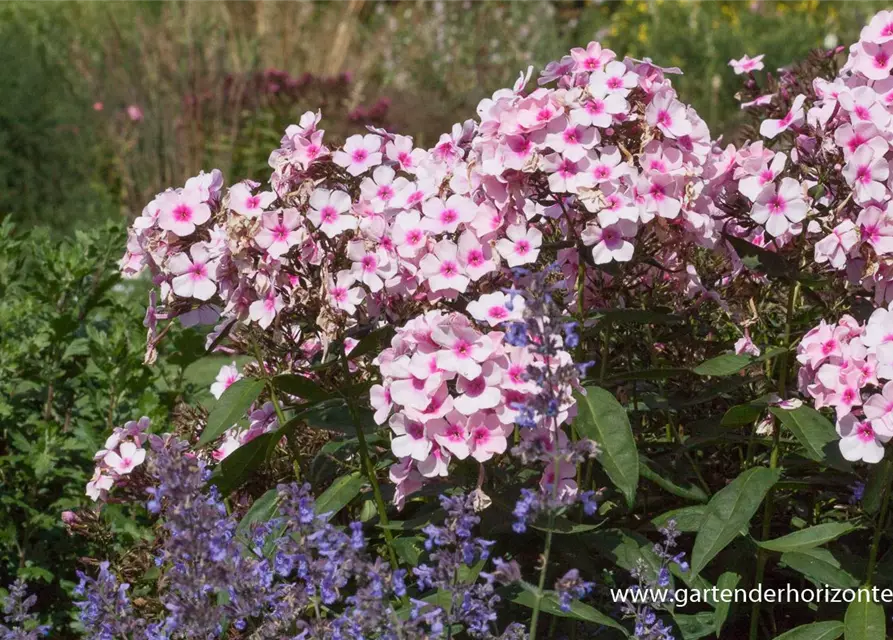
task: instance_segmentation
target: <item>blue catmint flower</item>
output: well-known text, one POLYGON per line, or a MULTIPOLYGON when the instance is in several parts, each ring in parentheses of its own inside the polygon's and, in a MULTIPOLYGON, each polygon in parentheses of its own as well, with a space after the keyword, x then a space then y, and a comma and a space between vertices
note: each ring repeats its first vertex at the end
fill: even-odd
POLYGON ((51 630, 51 625, 39 625, 37 615, 30 611, 36 603, 37 598, 33 595, 28 596, 26 583, 22 580, 17 580, 8 587, 8 594, 3 603, 3 623, 0 623, 0 640, 35 640, 48 635, 51 630))

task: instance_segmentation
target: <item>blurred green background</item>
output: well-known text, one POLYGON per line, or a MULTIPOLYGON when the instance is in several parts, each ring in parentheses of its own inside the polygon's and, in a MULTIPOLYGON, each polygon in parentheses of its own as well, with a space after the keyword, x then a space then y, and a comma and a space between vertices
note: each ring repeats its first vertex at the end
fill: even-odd
POLYGON ((350 0, 322 2, 9 2, 0 4, 0 91, 0 213, 26 225, 47 224, 60 234, 110 218, 127 220, 160 189, 181 183, 202 168, 220 167, 228 176, 265 178, 268 152, 277 145, 282 129, 306 109, 323 108, 325 126, 334 140, 371 123, 412 134, 420 144, 429 145, 454 122, 473 116, 477 101, 511 82, 530 64, 538 67, 596 38, 622 55, 647 56, 661 64, 681 66, 686 73, 677 83, 683 99, 694 104, 716 133, 732 130, 739 114, 734 96, 738 83, 727 64, 729 58, 766 53, 767 71, 792 62, 812 48, 852 42, 866 18, 884 5, 876 2, 767 1, 709 2, 655 0, 616 2, 437 2, 350 0))

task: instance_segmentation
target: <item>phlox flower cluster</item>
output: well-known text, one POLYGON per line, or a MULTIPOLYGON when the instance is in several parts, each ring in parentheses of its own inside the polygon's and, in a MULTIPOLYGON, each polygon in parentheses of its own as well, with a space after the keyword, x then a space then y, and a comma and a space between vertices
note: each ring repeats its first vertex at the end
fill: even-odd
POLYGON ((874 310, 867 323, 862 324, 847 314, 835 324, 822 322, 806 334, 798 345, 797 358, 802 365, 799 371, 798 382, 801 392, 813 398, 815 408, 832 407, 836 413, 836 428, 840 436, 839 447, 844 458, 851 461, 879 462, 885 455, 884 444, 893 437, 893 352, 890 346, 893 335, 893 313, 888 307, 874 310))
POLYGON ((144 416, 137 421, 129 421, 121 427, 116 427, 106 441, 103 448, 94 455, 96 463, 94 474, 86 487, 86 495, 95 501, 105 498, 112 487, 123 483, 128 475, 144 462, 146 457, 145 443, 150 422, 149 418, 144 416))
MULTIPOLYGON (((890 172, 893 108, 893 83, 887 51, 893 46, 885 33, 891 14, 883 10, 862 30, 859 41, 851 46, 845 64, 838 70, 834 65, 834 50, 796 67, 780 71, 774 92, 747 106, 759 117, 759 138, 736 149, 733 145, 714 151, 708 192, 716 207, 729 215, 723 231, 773 251, 795 247, 794 237, 804 235, 815 265, 844 273, 849 283, 873 292, 879 305, 893 299, 893 289, 888 290, 888 283, 893 277, 893 240, 892 185, 890 172)), ((751 78, 748 87, 756 89, 756 82, 751 78)))
MULTIPOLYGON (((527 89, 531 72, 478 105, 479 120, 456 125, 429 150, 416 148, 411 138, 375 129, 348 138, 342 147, 328 147, 318 113, 307 112, 288 129, 268 162, 273 170, 267 187, 248 179, 227 187, 219 170, 201 174, 153 199, 131 226, 121 270, 128 277, 149 269, 155 288, 147 317, 150 361, 164 332, 158 328, 159 319, 216 325, 209 342, 236 323, 231 336, 258 327, 296 356, 289 366, 298 371, 320 357, 356 326, 413 323, 447 303, 454 307, 470 300, 463 313, 492 328, 512 315, 499 288, 507 283, 507 268, 533 264, 551 242, 563 271, 568 304, 572 304, 583 254, 583 295, 595 301, 613 278, 595 265, 632 261, 639 239, 649 246, 633 280, 678 282, 689 295, 703 290, 692 265, 685 262, 686 246, 715 244, 718 237, 712 216, 703 214, 702 188, 711 146, 707 127, 693 109, 680 102, 667 75, 679 70, 660 68, 647 61, 619 60, 614 52, 593 43, 548 66, 539 79, 540 88, 527 89)), ((447 372, 474 382, 479 376, 473 367, 447 372)), ((475 452, 478 458, 497 452, 499 439, 475 452)), ((415 460, 426 462, 420 447, 415 460)))

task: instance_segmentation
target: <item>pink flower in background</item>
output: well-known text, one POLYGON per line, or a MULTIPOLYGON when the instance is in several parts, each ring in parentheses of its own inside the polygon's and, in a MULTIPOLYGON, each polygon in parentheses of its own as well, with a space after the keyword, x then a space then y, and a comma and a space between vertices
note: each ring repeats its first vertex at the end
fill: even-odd
POLYGON ((126 108, 126 112, 129 119, 134 122, 139 122, 143 120, 144 116, 143 112, 139 106, 135 105, 130 105, 126 108))
POLYGON ((843 457, 849 461, 863 461, 869 463, 876 463, 883 459, 885 450, 882 444, 890 440, 890 435, 884 435, 877 433, 870 422, 860 420, 852 414, 848 414, 839 420, 837 427, 841 437, 839 445, 843 457))
POLYGON ((782 119, 767 119, 762 122, 760 128, 760 135, 767 138, 772 139, 786 131, 792 126, 797 125, 803 122, 804 118, 803 106, 806 98, 801 94, 796 97, 789 112, 782 119))
POLYGON ((120 475, 128 474, 145 460, 146 450, 129 441, 121 443, 117 451, 109 451, 103 459, 104 464, 116 473, 120 475))
POLYGON ((802 188, 799 182, 792 178, 784 178, 777 188, 774 183, 767 184, 756 198, 751 213, 752 220, 764 225, 769 234, 777 237, 789 231, 792 225, 800 222, 805 218, 809 208, 802 195, 802 188))
POLYGON ((736 75, 753 72, 764 68, 763 59, 765 54, 761 54, 751 58, 746 53, 743 57, 737 60, 734 59, 730 60, 728 64, 732 67, 736 75))
POLYGON ((103 102, 99 101, 95 101, 92 106, 93 110, 98 112, 103 111, 104 107, 104 106, 103 102))
POLYGON ((211 385, 210 390, 212 394, 217 400, 221 397, 226 389, 243 377, 234 361, 229 365, 223 365, 217 375, 215 382, 211 385))
POLYGON ((205 301, 210 299, 217 292, 216 275, 216 264, 205 246, 198 244, 191 246, 189 253, 179 253, 170 258, 168 265, 174 277, 172 283, 174 293, 185 298, 194 298, 205 301))

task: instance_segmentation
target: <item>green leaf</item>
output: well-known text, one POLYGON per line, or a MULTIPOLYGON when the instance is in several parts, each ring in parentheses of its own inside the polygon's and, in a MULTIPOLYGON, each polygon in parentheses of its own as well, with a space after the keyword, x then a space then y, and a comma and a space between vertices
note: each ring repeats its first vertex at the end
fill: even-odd
POLYGON ((675 520, 677 530, 684 532, 695 532, 699 530, 703 521, 707 508, 703 505, 697 505, 693 506, 672 510, 655 517, 651 521, 656 528, 665 527, 670 520, 675 520))
POLYGON ((724 238, 736 251, 747 268, 780 279, 788 281, 796 277, 798 270, 792 266, 782 257, 778 254, 757 246, 742 238, 724 234, 724 238))
POLYGON ((695 374, 703 376, 726 376, 734 374, 738 372, 750 364, 753 360, 752 356, 741 354, 732 354, 726 353, 708 360, 696 366, 692 370, 695 374))
POLYGON ((247 410, 260 394, 264 387, 264 380, 245 378, 237 381, 225 390, 211 411, 205 428, 197 444, 201 446, 211 442, 220 436, 228 429, 244 417, 247 410))
POLYGON ((721 631, 724 624, 728 617, 731 606, 731 602, 724 600, 721 595, 724 590, 734 590, 737 585, 740 581, 742 577, 737 573, 732 571, 728 571, 721 574, 718 579, 716 585, 720 598, 714 603, 715 609, 713 616, 713 628, 717 637, 721 637, 721 631))
POLYGON ((270 520, 275 513, 278 507, 279 498, 277 489, 273 488, 264 493, 263 495, 256 499, 250 508, 242 518, 237 527, 237 533, 242 534, 247 534, 253 524, 266 522, 270 520))
POLYGON ((688 614, 674 613, 673 618, 682 636, 683 640, 698 640, 714 633, 714 612, 700 612, 696 614, 688 614))
POLYGON ((744 472, 731 483, 713 496, 708 504, 704 519, 695 540, 692 553, 691 572, 694 577, 723 549, 731 542, 750 521, 767 493, 780 477, 780 470, 757 467, 744 472))
POLYGON ((872 466, 865 488, 862 501, 862 507, 867 512, 873 514, 879 510, 884 489, 888 486, 888 474, 893 472, 893 462, 888 458, 886 458, 878 464, 872 466))
POLYGON ((880 640, 886 637, 886 620, 884 611, 881 605, 870 600, 871 590, 862 588, 857 594, 857 598, 847 607, 844 622, 844 627, 845 640, 880 640))
POLYGON ((585 389, 586 395, 575 392, 578 408, 578 415, 574 423, 577 433, 596 442, 599 446, 600 452, 597 458, 611 480, 623 493, 629 507, 634 504, 639 475, 639 461, 630 422, 624 409, 611 393, 599 387, 591 386, 585 389))
POLYGON ((802 574, 820 586, 827 584, 833 587, 844 589, 849 588, 855 588, 860 583, 857 579, 841 567, 841 563, 829 550, 821 548, 815 548, 802 551, 788 552, 781 555, 780 561, 792 569, 802 574))
POLYGON ((837 621, 826 621, 803 625, 777 636, 774 640, 837 640, 844 632, 844 623, 837 621))
POLYGON ((791 411, 778 407, 773 407, 769 410, 789 429, 804 448, 804 454, 809 458, 815 461, 824 463, 844 471, 851 471, 851 465, 842 458, 837 444, 839 437, 833 424, 820 413, 811 407, 804 405, 791 411))
POLYGON ((738 426, 750 424, 757 420, 762 414, 766 406, 761 407, 750 403, 733 406, 728 409, 721 419, 720 424, 725 427, 738 426))
MULTIPOLYGON (((310 427, 341 433, 350 436, 356 436, 356 430, 352 416, 346 403, 341 398, 306 409, 300 413, 300 419, 310 427)), ((356 407, 357 415, 364 432, 368 434, 378 430, 373 418, 373 412, 362 407, 356 407)))
POLYGON ((363 336, 346 357, 350 359, 358 358, 371 352, 376 352, 384 341, 392 336, 394 332, 394 327, 390 325, 386 325, 376 329, 363 336))
POLYGON ((800 551, 817 547, 853 531, 856 527, 848 523, 827 523, 821 524, 788 534, 776 539, 765 541, 755 541, 757 545, 765 549, 778 552, 800 551))
POLYGON ((365 476, 353 471, 336 479, 316 500, 316 513, 321 514, 327 514, 331 517, 339 511, 358 495, 366 481, 365 476))
POLYGON ((297 396, 310 402, 319 402, 330 397, 330 394, 325 391, 319 384, 311 379, 304 376, 293 374, 281 374, 273 378, 272 382, 277 389, 291 395, 297 396))
POLYGON ((211 484, 215 484, 222 495, 226 496, 241 485, 250 473, 264 462, 276 447, 281 436, 276 432, 262 434, 237 449, 223 460, 217 468, 211 480, 211 484))
POLYGON ((640 473, 642 477, 656 484, 670 493, 683 498, 697 502, 708 502, 709 496, 698 486, 687 482, 683 485, 659 474, 649 466, 655 464, 640 454, 639 458, 640 464, 640 473))
MULTIPOLYGON (((570 611, 563 611, 559 605, 556 594, 551 591, 546 591, 539 606, 541 611, 557 617, 574 619, 612 628, 622 632, 626 638, 630 637, 628 631, 616 621, 589 605, 578 601, 572 601, 570 611)), ((530 586, 521 590, 511 601, 517 604, 533 609, 536 604, 535 587, 530 586)))
POLYGON ((393 546, 396 554, 403 564, 413 567, 417 567, 422 554, 423 543, 421 538, 417 536, 411 537, 398 537, 393 540, 393 546))
POLYGON ((593 311, 590 317, 598 318, 605 322, 610 322, 618 324, 679 324, 685 322, 685 317, 676 314, 666 313, 651 310, 637 309, 614 308, 612 309, 600 309, 593 311))
POLYGON ((556 516, 553 521, 553 525, 549 527, 547 518, 543 518, 531 525, 532 528, 546 532, 550 531, 561 534, 573 534, 591 531, 599 527, 594 524, 582 524, 576 523, 562 516, 556 516))

